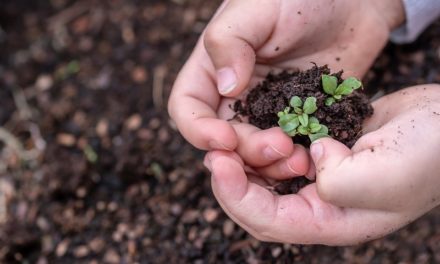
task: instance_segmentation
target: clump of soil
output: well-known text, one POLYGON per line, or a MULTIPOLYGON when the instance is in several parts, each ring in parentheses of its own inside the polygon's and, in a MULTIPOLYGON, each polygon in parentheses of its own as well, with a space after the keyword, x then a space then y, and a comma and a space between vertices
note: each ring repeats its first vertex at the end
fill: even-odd
MULTIPOLYGON (((316 98, 318 110, 313 114, 320 122, 328 127, 330 136, 351 148, 362 133, 362 122, 373 114, 373 109, 366 95, 360 92, 356 91, 350 95, 344 97, 330 106, 325 106, 325 99, 329 96, 323 92, 321 77, 324 74, 330 74, 330 69, 326 65, 321 67, 315 65, 310 69, 305 71, 287 72, 283 72, 277 75, 269 74, 263 82, 249 92, 244 102, 240 100, 234 104, 233 108, 237 114, 248 117, 250 123, 262 129, 266 129, 278 126, 277 122, 278 120, 277 113, 284 110, 289 104, 290 97, 297 96, 304 100, 308 97, 312 96, 316 98)), ((294 141, 307 147, 311 144, 307 136, 295 136, 294 141)), ((341 77, 343 71, 331 74, 338 78, 338 84, 343 81, 341 77)))
MULTIPOLYGON (((313 114, 320 122, 329 128, 329 135, 349 147, 352 147, 356 141, 362 134, 362 122, 373 114, 373 109, 366 95, 360 92, 356 91, 329 106, 325 106, 325 99, 329 97, 323 90, 321 79, 322 74, 330 74, 330 70, 327 65, 320 67, 316 65, 310 69, 305 71, 285 72, 275 75, 270 73, 263 82, 250 91, 244 101, 238 100, 233 107, 234 111, 240 116, 244 116, 248 117, 250 123, 262 129, 266 129, 278 126, 278 118, 277 113, 284 110, 289 104, 290 98, 297 95, 303 100, 311 96, 316 97, 318 110, 313 114)), ((295 193, 310 182, 303 178, 297 178, 284 182, 274 189, 281 194, 295 193)), ((293 138, 294 142, 309 148, 311 142, 307 136, 298 135, 293 138)), ((343 72, 341 71, 330 75, 332 75, 338 78, 338 85, 343 81, 341 77, 343 72)))

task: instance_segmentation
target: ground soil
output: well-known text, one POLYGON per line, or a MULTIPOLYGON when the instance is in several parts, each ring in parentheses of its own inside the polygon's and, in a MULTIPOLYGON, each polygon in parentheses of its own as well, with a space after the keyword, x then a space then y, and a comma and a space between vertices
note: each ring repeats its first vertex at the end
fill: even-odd
MULTIPOLYGON (((284 110, 289 104, 289 100, 294 96, 300 97, 303 101, 308 97, 316 97, 318 110, 313 114, 320 122, 329 128, 329 135, 335 139, 351 147, 362 134, 362 122, 373 114, 373 109, 367 96, 357 90, 348 96, 344 96, 341 100, 334 103, 330 106, 325 106, 325 100, 329 96, 323 92, 321 77, 324 74, 330 74, 330 69, 326 66, 319 67, 315 65, 307 71, 283 72, 279 74, 269 74, 265 80, 260 84, 253 88, 243 101, 237 101, 234 105, 234 109, 239 115, 247 117, 250 123, 261 129, 266 129, 278 126, 278 120, 277 113, 284 110)), ((311 141, 305 136, 296 135, 293 139, 296 143, 309 147, 311 141)), ((338 84, 344 81, 341 79, 342 71, 331 75, 338 77, 338 84)))
MULTIPOLYGON (((16 0, 2 2, 0 10, 0 128, 11 133, 16 140, 2 136, 0 149, 0 263, 293 263, 440 263, 440 210, 436 209, 403 229, 382 239, 354 247, 338 247, 287 245, 258 242, 227 218, 213 197, 210 186, 210 177, 201 162, 203 155, 184 141, 166 115, 165 102, 177 73, 187 58, 197 39, 220 1, 188 0, 147 0, 78 1, 64 0, 38 1, 16 0), (25 151, 17 149, 17 141, 25 151)), ((440 22, 436 23, 415 43, 403 46, 389 45, 379 57, 363 83, 370 95, 382 95, 410 85, 440 81, 440 22)))

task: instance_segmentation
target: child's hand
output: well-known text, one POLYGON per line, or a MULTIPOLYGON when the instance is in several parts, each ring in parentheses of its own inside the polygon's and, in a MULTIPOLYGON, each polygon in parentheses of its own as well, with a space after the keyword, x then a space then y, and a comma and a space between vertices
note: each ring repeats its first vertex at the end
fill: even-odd
POLYGON ((364 126, 365 134, 356 143, 351 150, 336 141, 328 139, 321 140, 312 145, 311 152, 316 164, 318 191, 322 199, 336 205, 346 207, 354 207, 387 211, 391 213, 402 215, 408 221, 412 220, 440 203, 440 95, 440 85, 422 85, 403 90, 384 97, 373 103, 375 114, 364 126))
MULTIPOLYGON (((230 97, 238 95, 246 89, 253 86, 260 81, 272 70, 292 69, 296 68, 305 69, 311 67, 310 61, 321 65, 327 64, 334 69, 344 69, 352 76, 362 76, 387 41, 389 30, 399 23, 389 14, 399 13, 388 11, 381 6, 382 0, 367 1, 361 0, 282 0, 278 1, 256 0, 229 0, 224 3, 208 26, 189 59, 176 80, 169 102, 169 112, 183 136, 192 144, 198 148, 206 150, 235 150, 248 165, 259 167, 267 166, 294 155, 294 147, 290 139, 278 129, 263 132, 252 126, 243 124, 233 126, 225 120, 233 116, 229 108, 233 99, 226 99, 219 94, 230 97)), ((288 163, 274 165, 278 168, 289 168, 288 163)), ((306 170, 307 164, 302 164, 303 168, 290 168, 295 171, 306 170)), ((401 0, 384 1, 391 6, 401 0)))
POLYGON ((425 85, 407 89, 380 99, 374 103, 375 115, 366 123, 366 133, 351 150, 331 139, 322 139, 312 145, 312 155, 316 163, 317 183, 305 187, 296 195, 276 196, 263 187, 258 173, 252 172, 245 173, 242 161, 239 156, 232 152, 215 151, 208 154, 205 160, 207 166, 213 172, 212 183, 215 196, 228 215, 245 229, 261 240, 293 243, 341 245, 358 243, 383 236, 405 225, 440 204, 440 163, 438 159, 440 153, 440 85, 425 85))

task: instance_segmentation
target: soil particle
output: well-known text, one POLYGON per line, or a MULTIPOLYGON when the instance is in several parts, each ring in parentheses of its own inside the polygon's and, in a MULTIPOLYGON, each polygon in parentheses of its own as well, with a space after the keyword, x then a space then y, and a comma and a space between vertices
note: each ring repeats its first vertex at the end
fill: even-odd
POLYGON ((285 181, 280 182, 279 184, 274 187, 276 192, 282 195, 286 194, 297 193, 300 189, 313 182, 304 177, 297 177, 292 179, 285 181))

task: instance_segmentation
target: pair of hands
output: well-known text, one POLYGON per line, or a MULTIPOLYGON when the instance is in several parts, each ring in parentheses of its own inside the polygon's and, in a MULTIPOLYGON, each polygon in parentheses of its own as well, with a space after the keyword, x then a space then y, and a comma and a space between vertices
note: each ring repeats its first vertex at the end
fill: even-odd
POLYGON ((261 240, 294 243, 351 244, 380 237, 406 224, 437 205, 440 200, 440 193, 436 187, 440 184, 439 165, 435 162, 440 135, 435 132, 440 125, 440 89, 434 85, 415 87, 384 97, 373 103, 375 114, 364 125, 365 133, 351 150, 331 139, 322 139, 311 146, 310 154, 302 146, 296 145, 278 128, 261 130, 249 124, 227 122, 233 115, 229 105, 245 91, 259 82, 271 71, 296 68, 303 69, 309 68, 312 61, 320 65, 327 64, 334 70, 344 69, 348 75, 362 77, 387 41, 390 30, 403 22, 403 9, 400 1, 326 0, 309 1, 301 0, 252 0, 246 1, 230 0, 223 3, 200 39, 193 53, 178 76, 169 101, 169 112, 184 137, 196 147, 209 151, 204 162, 212 173, 212 185, 215 196, 228 215, 250 233, 261 240), (264 187, 277 180, 286 179, 306 174, 310 178, 316 177, 316 183, 306 186, 298 194, 281 196, 274 195, 264 187))

